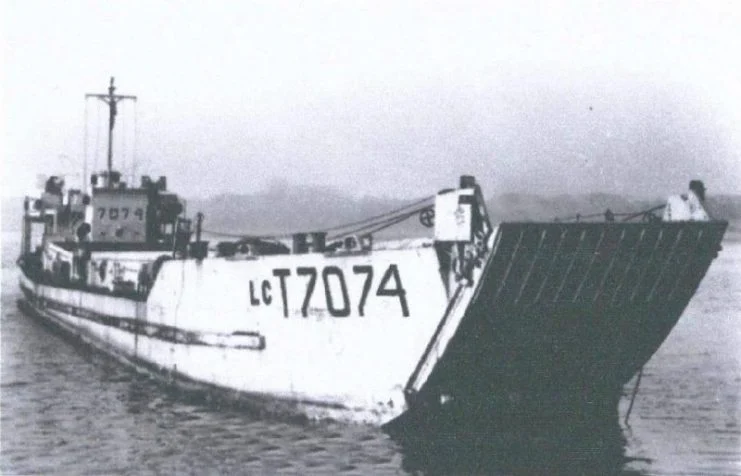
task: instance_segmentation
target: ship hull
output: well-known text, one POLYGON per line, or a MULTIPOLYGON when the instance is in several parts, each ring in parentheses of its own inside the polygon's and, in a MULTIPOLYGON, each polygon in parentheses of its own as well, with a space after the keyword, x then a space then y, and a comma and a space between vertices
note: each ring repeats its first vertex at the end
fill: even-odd
MULTIPOLYGON (((183 372, 178 371, 147 358, 122 350, 120 345, 127 338, 112 339, 111 332, 104 329, 95 329, 83 330, 71 323, 76 319, 73 315, 55 312, 33 304, 30 299, 19 299, 17 303, 19 309, 27 315, 33 317, 56 333, 70 340, 73 344, 86 346, 111 358, 123 365, 170 388, 201 401, 218 402, 237 407, 281 417, 317 420, 358 421, 381 425, 384 421, 372 413, 365 414, 357 410, 353 411, 343 404, 321 401, 304 400, 293 397, 283 397, 273 394, 243 391, 195 379, 183 372)), ((142 345, 146 346, 148 338, 140 338, 142 345)))
POLYGON ((70 334, 127 363, 173 383, 180 383, 247 401, 274 401, 271 407, 307 415, 314 420, 324 418, 381 425, 391 421, 406 410, 403 386, 436 324, 446 299, 433 248, 416 250, 392 251, 332 258, 329 262, 321 254, 271 257, 259 261, 238 259, 174 260, 164 263, 146 300, 116 296, 109 293, 51 285, 22 274, 19 282, 24 295, 21 307, 70 334))
MULTIPOLYGON (((261 411, 266 410, 271 414, 286 417, 304 417, 315 421, 323 419, 363 423, 380 426, 397 417, 401 412, 383 412, 356 404, 346 396, 302 395, 295 392, 262 392, 245 390, 238 380, 230 375, 219 375, 218 370, 206 378, 198 377, 198 367, 208 366, 209 362, 221 362, 224 369, 238 367, 249 368, 250 364, 240 357, 241 349, 208 348, 183 344, 176 344, 114 328, 109 324, 92 323, 81 325, 78 309, 67 307, 69 312, 61 310, 62 306, 51 303, 39 304, 38 299, 28 296, 17 301, 19 309, 77 343, 81 343, 103 353, 138 372, 176 389, 185 391, 194 396, 217 400, 233 405, 241 405, 261 411), (178 363, 170 364, 174 360, 178 363)), ((389 395, 389 401, 399 396, 389 395)))
POLYGON ((253 402, 272 402, 273 408, 310 416, 393 426, 411 423, 427 426, 458 424, 507 425, 579 420, 594 423, 615 417, 624 384, 646 363, 672 330, 720 248, 726 222, 620 224, 502 223, 491 237, 488 257, 471 279, 445 289, 437 250, 431 247, 327 257, 321 254, 266 257, 259 260, 173 260, 165 263, 146 301, 42 284, 22 274, 23 309, 124 362, 168 381, 253 402))

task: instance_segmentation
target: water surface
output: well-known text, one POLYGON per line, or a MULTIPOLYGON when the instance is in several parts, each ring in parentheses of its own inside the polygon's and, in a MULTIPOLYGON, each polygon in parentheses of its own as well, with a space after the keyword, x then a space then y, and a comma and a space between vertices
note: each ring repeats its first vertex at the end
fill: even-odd
MULTIPOLYGON (((193 399, 133 373, 105 357, 67 341, 18 311, 14 303, 19 296, 14 260, 18 248, 16 235, 3 233, 1 340, 2 344, 0 470, 3 474, 260 474, 283 473, 312 474, 673 474, 741 474, 741 431, 739 427, 741 375, 741 243, 727 243, 671 336, 646 366, 628 427, 617 421, 600 432, 584 434, 569 428, 545 429, 537 434, 520 434, 514 429, 498 429, 484 435, 430 435, 410 441, 396 441, 378 429, 355 425, 303 422, 193 399)), ((624 415, 628 398, 620 404, 624 415)))

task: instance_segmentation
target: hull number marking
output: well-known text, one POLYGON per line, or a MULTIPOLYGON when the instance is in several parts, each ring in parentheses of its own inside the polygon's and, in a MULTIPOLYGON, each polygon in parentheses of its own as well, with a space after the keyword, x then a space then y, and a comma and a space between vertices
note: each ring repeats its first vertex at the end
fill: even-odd
MULTIPOLYGON (((300 305, 301 317, 309 317, 309 306, 319 281, 324 291, 324 302, 330 315, 334 317, 349 317, 354 309, 361 318, 365 315, 365 307, 374 286, 374 268, 369 265, 355 265, 352 269, 353 277, 346 277, 342 269, 336 266, 327 266, 320 270, 315 267, 297 267, 294 274, 302 281, 304 287, 299 302, 290 303, 295 306, 300 305), (348 282, 362 282, 362 286, 348 287, 348 282)), ((278 297, 274 290, 280 290, 280 300, 285 318, 289 317, 289 278, 293 275, 292 270, 287 268, 277 268, 271 272, 278 282, 275 288, 271 280, 249 281, 249 294, 251 306, 271 306, 278 297)), ((397 264, 391 264, 383 273, 375 288, 375 296, 382 298, 394 298, 398 300, 401 313, 404 318, 410 316, 406 296, 406 291, 403 287, 397 264)))

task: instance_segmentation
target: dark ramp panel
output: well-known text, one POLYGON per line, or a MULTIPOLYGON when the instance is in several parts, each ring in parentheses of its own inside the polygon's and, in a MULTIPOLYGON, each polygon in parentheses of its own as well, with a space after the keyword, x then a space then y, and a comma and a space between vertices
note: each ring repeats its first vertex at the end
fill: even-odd
POLYGON ((470 306, 442 361, 436 367, 423 390, 431 395, 446 394, 460 401, 495 402, 500 409, 516 401, 526 412, 530 406, 567 408, 567 402, 617 401, 621 388, 658 348, 676 323, 717 253, 727 222, 657 222, 650 223, 504 223, 500 225, 494 251, 490 258, 479 296, 470 306))

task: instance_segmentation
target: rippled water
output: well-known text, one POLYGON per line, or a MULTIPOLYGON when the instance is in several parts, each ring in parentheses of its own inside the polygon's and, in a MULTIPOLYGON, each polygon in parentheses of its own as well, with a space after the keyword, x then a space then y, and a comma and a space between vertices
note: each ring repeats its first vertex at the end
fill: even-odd
MULTIPOLYGON (((427 435, 411 441, 396 441, 377 429, 351 425, 298 422, 192 399, 141 377, 100 355, 62 339, 17 310, 15 302, 19 296, 13 264, 17 239, 3 234, 1 344, 1 474, 261 474, 284 473, 317 474, 557 474, 741 474, 741 431, 739 427, 741 382, 741 243, 727 243, 677 327, 646 367, 628 427, 617 421, 603 432, 583 435, 567 427, 523 435, 506 428, 482 435, 427 435)), ((620 404, 624 414, 628 398, 620 404)))

